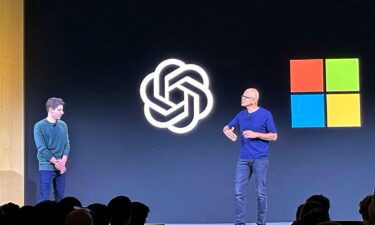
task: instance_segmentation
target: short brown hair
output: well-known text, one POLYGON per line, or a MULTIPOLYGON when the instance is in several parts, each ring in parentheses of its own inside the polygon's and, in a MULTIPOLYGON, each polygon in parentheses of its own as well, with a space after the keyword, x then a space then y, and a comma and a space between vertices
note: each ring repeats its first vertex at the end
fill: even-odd
POLYGON ((46 109, 47 113, 49 110, 49 108, 56 109, 59 105, 63 105, 64 107, 65 103, 61 98, 52 97, 48 99, 45 104, 46 109))

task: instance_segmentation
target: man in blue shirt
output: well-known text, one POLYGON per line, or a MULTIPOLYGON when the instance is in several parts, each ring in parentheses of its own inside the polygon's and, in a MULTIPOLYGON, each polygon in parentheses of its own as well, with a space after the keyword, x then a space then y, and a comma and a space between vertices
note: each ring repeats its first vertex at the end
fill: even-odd
POLYGON ((268 166, 268 155, 269 141, 277 141, 277 132, 272 115, 268 110, 258 106, 259 93, 255 88, 250 88, 245 91, 241 97, 241 106, 245 107, 246 109, 240 112, 223 129, 224 134, 232 141, 236 141, 237 135, 233 132, 235 127, 239 127, 241 140, 241 148, 236 168, 235 187, 235 225, 245 225, 245 207, 246 203, 245 196, 246 187, 252 174, 254 173, 257 196, 257 224, 262 225, 266 224, 267 201, 266 182, 266 177, 268 166))
POLYGON ((57 202, 64 197, 66 164, 70 150, 70 146, 68 134, 68 129, 66 123, 60 119, 64 113, 63 108, 65 104, 62 99, 53 97, 48 99, 46 103, 46 109, 48 114, 46 118, 36 123, 34 127, 34 138, 37 149, 37 156, 39 163, 39 176, 40 174, 39 192, 37 202, 47 201, 50 193, 51 186, 53 183, 54 193, 54 197, 57 202))

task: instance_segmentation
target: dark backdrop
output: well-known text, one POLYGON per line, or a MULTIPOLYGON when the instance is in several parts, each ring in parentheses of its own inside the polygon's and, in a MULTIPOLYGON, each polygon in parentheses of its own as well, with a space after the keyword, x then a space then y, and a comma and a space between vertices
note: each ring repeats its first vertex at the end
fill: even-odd
MULTIPOLYGON (((25 1, 25 78, 26 114, 26 204, 35 204, 38 179, 36 153, 32 133, 34 123, 45 117, 44 103, 49 96, 60 96, 67 102, 63 119, 69 126, 71 149, 68 165, 66 194, 78 197, 85 205, 95 202, 107 203, 115 195, 128 195, 132 200, 144 202, 151 207, 150 222, 181 223, 223 223, 232 221, 234 206, 233 182, 235 165, 240 143, 233 143, 223 136, 222 127, 241 109, 240 96, 246 87, 257 87, 261 93, 260 105, 272 111, 278 130, 279 140, 271 144, 270 168, 268 178, 269 208, 268 221, 293 221, 297 206, 311 194, 322 193, 331 199, 331 218, 338 220, 354 219, 359 220, 358 203, 367 194, 371 193, 375 179, 374 148, 375 108, 372 100, 374 79, 374 3, 370 1, 250 1, 227 3, 216 1, 87 1, 25 1), (348 128, 291 129, 289 60, 301 58, 337 58, 356 57, 360 58, 362 128, 348 128), (215 102, 212 112, 191 133, 176 135, 167 130, 153 127, 145 119, 139 92, 140 83, 163 59, 175 58, 202 66, 208 73, 215 102)), ((248 221, 255 222, 255 196, 253 180, 248 189, 248 221)))

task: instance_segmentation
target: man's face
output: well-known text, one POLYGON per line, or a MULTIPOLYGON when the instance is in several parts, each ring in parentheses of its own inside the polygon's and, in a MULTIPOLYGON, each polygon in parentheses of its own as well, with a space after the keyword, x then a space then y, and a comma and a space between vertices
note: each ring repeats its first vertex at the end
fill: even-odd
POLYGON ((52 117, 56 120, 60 120, 62 116, 64 113, 63 109, 63 105, 59 105, 58 107, 54 109, 50 108, 50 112, 52 117))
POLYGON ((241 106, 246 107, 250 106, 251 105, 255 103, 253 102, 255 102, 253 98, 252 98, 248 95, 247 94, 249 93, 246 93, 246 90, 241 97, 241 106))

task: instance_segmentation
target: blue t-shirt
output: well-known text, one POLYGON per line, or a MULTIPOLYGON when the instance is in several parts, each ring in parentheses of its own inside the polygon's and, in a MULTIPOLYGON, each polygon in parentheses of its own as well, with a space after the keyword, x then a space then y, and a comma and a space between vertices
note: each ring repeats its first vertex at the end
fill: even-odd
POLYGON ((240 132, 241 142, 240 159, 256 159, 268 156, 269 141, 264 140, 257 138, 254 139, 250 138, 246 138, 242 135, 243 131, 248 130, 261 133, 276 133, 277 131, 273 119, 272 114, 267 110, 263 108, 259 107, 259 109, 254 112, 250 113, 245 109, 238 113, 234 118, 228 125, 229 129, 235 126, 239 126, 240 132))

